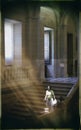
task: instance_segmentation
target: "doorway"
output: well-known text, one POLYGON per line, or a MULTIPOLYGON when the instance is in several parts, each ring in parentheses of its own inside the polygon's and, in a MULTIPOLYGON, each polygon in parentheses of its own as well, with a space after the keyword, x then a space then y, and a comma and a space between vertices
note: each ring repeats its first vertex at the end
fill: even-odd
POLYGON ((45 78, 49 78, 54 77, 54 30, 53 29, 48 27, 44 27, 44 56, 45 70, 45 78))
POLYGON ((67 72, 69 77, 73 76, 73 34, 72 33, 68 33, 67 36, 67 72))

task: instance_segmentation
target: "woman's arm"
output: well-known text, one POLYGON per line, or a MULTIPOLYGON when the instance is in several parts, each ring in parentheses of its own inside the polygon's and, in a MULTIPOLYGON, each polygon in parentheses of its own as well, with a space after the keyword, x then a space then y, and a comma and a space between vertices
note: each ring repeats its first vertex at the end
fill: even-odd
POLYGON ((55 95, 53 90, 51 90, 51 94, 53 99, 55 99, 55 95))
POLYGON ((44 100, 46 101, 47 97, 47 91, 46 91, 44 100))

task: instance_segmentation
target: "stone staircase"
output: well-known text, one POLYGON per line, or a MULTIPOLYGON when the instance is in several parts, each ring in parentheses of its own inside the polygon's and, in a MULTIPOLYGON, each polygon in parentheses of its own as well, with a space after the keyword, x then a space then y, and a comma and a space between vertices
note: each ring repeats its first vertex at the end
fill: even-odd
MULTIPOLYGON (((7 88, 2 89, 2 117, 3 119, 2 124, 2 128, 10 128, 10 121, 12 120, 13 123, 12 126, 15 127, 16 122, 22 122, 17 125, 18 128, 25 127, 29 127, 30 129, 31 125, 30 123, 31 121, 33 125, 38 124, 38 116, 42 114, 44 110, 45 105, 44 98, 44 90, 40 88, 42 87, 40 86, 26 86, 28 87, 24 86, 23 87, 19 86, 15 86, 14 88, 11 88, 7 86, 7 88)), ((33 127, 35 127, 34 125, 33 127)))
MULTIPOLYGON (((71 89, 73 85, 74 84, 70 84, 56 83, 51 84, 53 83, 49 83, 49 84, 54 92, 55 94, 56 99, 59 99, 61 96, 64 100, 65 99, 68 93, 71 89)), ((44 83, 45 89, 47 89, 47 87, 48 83, 44 83)))
POLYGON ((49 79, 43 82, 44 87, 45 87, 46 90, 48 85, 52 87, 51 88, 54 92, 57 100, 59 100, 60 96, 63 100, 65 99, 67 99, 65 98, 69 95, 68 94, 72 88, 77 82, 77 78, 58 78, 50 80, 49 79))
MULTIPOLYGON (((61 95, 62 96, 64 100, 72 88, 75 82, 64 82, 59 80, 59 82, 55 81, 53 82, 49 80, 45 81, 41 84, 36 84, 29 79, 27 78, 28 72, 27 75, 22 74, 21 79, 19 73, 17 77, 17 74, 16 77, 13 77, 14 75, 12 77, 14 78, 8 77, 8 79, 4 80, 6 82, 2 82, 1 99, 2 97, 2 128, 10 128, 10 126, 13 126, 14 128, 18 127, 19 128, 31 128, 31 124, 30 123, 32 122, 34 128, 39 127, 37 126, 41 127, 41 123, 40 125, 38 118, 40 118, 38 117, 44 114, 44 109, 46 106, 44 99, 45 93, 46 90, 48 85, 50 85, 54 91, 57 101, 61 95), (16 123, 19 122, 18 124, 16 123)), ((7 72, 10 73, 11 71, 7 72)))
MULTIPOLYGON (((43 129, 44 128, 48 128, 50 125, 50 128, 58 128, 56 127, 61 128, 66 128, 79 129, 80 122, 79 111, 79 83, 77 80, 77 82, 73 84, 71 89, 69 91, 65 99, 63 100, 65 101, 60 102, 58 106, 58 103, 56 107, 55 107, 53 112, 51 113, 49 113, 45 115, 40 116, 40 118, 42 122, 44 125, 43 129)), ((54 84, 52 84, 53 86, 51 87, 55 87, 54 84)), ((51 82, 49 85, 51 86, 51 82)), ((45 85, 47 84, 46 82, 45 85)))

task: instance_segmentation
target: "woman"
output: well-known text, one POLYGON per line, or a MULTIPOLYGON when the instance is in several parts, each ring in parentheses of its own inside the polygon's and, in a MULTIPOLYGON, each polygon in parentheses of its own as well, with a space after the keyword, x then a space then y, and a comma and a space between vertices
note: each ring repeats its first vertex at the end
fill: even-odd
POLYGON ((48 88, 46 91, 45 97, 44 100, 46 101, 46 105, 49 107, 53 107, 56 103, 57 105, 57 99, 56 101, 55 95, 53 91, 53 89, 52 91, 49 85, 48 88))

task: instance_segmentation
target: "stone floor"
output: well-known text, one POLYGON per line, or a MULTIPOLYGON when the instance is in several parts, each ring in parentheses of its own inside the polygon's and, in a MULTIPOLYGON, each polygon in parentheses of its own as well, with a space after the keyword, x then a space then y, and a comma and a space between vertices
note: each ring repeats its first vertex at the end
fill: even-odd
POLYGON ((45 81, 53 83, 70 83, 75 84, 78 80, 78 78, 76 77, 69 77, 65 78, 46 78, 46 80, 45 81))

